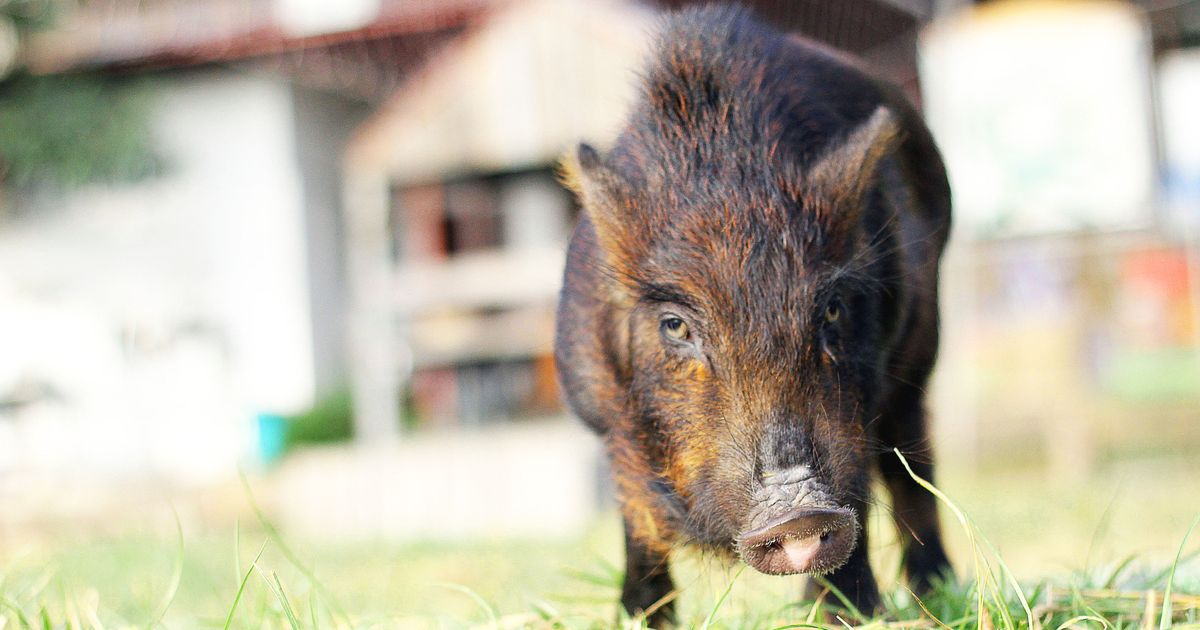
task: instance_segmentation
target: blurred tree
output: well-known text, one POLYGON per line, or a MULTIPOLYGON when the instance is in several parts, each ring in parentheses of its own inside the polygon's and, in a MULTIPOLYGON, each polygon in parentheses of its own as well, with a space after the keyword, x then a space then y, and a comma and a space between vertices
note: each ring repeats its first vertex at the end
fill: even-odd
POLYGON ((55 4, 49 0, 0 0, 0 15, 6 18, 18 28, 39 28, 47 26, 53 21, 55 4))
POLYGON ((154 154, 148 120, 150 93, 146 86, 114 78, 88 74, 37 76, 18 71, 0 83, 0 185, 23 187, 46 185, 68 188, 91 182, 131 181, 157 173, 161 161, 154 154))
POLYGON ((147 120, 149 93, 145 86, 118 79, 90 74, 35 76, 16 68, 19 58, 18 50, 24 33, 49 26, 54 22, 57 4, 51 0, 0 0, 0 186, 17 188, 44 185, 69 188, 90 182, 134 180, 157 172, 160 161, 153 153, 147 120))
POLYGON ((317 402, 311 410, 287 418, 288 426, 286 434, 286 447, 291 450, 299 446, 343 442, 350 440, 353 436, 353 410, 352 401, 348 390, 339 390, 338 392, 317 402))
POLYGON ((55 6, 50 0, 0 0, 0 80, 5 77, 15 68, 22 32, 47 26, 52 22, 55 6))

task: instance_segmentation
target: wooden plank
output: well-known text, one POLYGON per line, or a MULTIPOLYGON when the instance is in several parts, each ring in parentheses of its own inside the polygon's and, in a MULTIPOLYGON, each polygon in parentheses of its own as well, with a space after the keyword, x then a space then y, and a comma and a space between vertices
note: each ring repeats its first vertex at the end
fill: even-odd
POLYGON ((565 246, 513 251, 485 251, 468 253, 442 262, 437 261, 415 262, 396 268, 393 287, 394 303, 400 315, 410 318, 440 310, 461 309, 501 309, 533 304, 553 303, 557 299, 565 260, 565 246))
POLYGON ((485 315, 461 313, 421 318, 411 323, 409 329, 415 367, 445 366, 483 360, 522 359, 549 354, 552 350, 554 331, 554 309, 551 303, 485 315))

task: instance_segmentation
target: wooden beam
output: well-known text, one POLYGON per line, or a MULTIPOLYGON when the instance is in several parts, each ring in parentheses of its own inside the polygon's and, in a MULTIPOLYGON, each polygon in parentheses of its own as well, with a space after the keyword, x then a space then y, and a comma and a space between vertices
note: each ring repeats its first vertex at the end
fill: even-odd
POLYGON ((344 202, 348 283, 350 299, 348 319, 349 364, 355 419, 355 437, 360 444, 368 444, 395 441, 399 436, 399 406, 404 358, 410 354, 396 328, 389 295, 392 284, 391 241, 388 228, 389 186, 385 176, 377 172, 349 169, 345 175, 344 202))

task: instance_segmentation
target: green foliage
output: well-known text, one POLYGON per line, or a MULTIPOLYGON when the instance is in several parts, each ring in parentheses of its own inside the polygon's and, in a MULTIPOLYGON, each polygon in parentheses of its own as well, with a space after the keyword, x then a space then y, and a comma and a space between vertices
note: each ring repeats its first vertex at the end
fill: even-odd
POLYGON ((35 29, 45 27, 52 23, 55 16, 56 3, 46 0, 0 0, 0 19, 6 19, 19 29, 35 29))
POLYGON ((152 140, 147 118, 151 95, 145 84, 90 74, 39 76, 17 73, 0 83, 0 183, 20 187, 47 185, 69 188, 92 182, 133 181, 160 171, 160 163, 152 149, 152 140))
POLYGON ((1184 347, 1122 352, 1107 369, 1107 379, 1110 390, 1121 400, 1133 403, 1167 401, 1189 402, 1200 399, 1200 393, 1195 386, 1200 380, 1200 359, 1194 349, 1184 347))
POLYGON ((302 445, 335 443, 347 441, 353 437, 353 409, 351 397, 348 391, 342 390, 321 400, 311 409, 301 414, 289 417, 287 430, 286 445, 289 450, 302 445))
MULTIPOLYGON (((354 417, 352 398, 348 389, 341 389, 319 401, 309 410, 299 414, 287 417, 287 428, 285 444, 285 450, 290 450, 303 445, 328 444, 349 441, 354 436, 354 417)), ((400 431, 410 431, 417 426, 416 414, 410 396, 405 398, 401 406, 400 431)))

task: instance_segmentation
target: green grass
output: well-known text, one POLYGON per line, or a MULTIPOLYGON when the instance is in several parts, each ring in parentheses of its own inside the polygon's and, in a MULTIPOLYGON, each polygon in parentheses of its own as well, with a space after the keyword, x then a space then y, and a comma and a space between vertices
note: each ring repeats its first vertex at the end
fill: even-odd
MULTIPOLYGON (((193 521, 176 522, 168 531, 135 530, 114 536, 61 536, 21 554, 0 555, 0 628, 576 628, 640 627, 643 622, 621 618, 618 610, 620 535, 616 517, 609 516, 578 538, 555 540, 486 540, 411 543, 337 543, 290 540, 253 508, 248 522, 225 529, 206 529, 193 521)), ((947 628, 1171 627, 1200 629, 1200 541, 1186 538, 1190 527, 1176 518, 1183 509, 1194 515, 1200 503, 1177 505, 1192 487, 1176 485, 1173 512, 1136 513, 1142 504, 1117 497, 1092 513, 1080 489, 1068 507, 1092 519, 1083 540, 1053 539, 1047 548, 1083 548, 1071 570, 1036 579, 1010 572, 1029 563, 1003 559, 998 549, 1014 549, 1010 529, 996 523, 1012 521, 1013 507, 984 484, 970 493, 993 501, 961 505, 942 494, 945 522, 961 581, 947 581, 919 600, 897 581, 893 544, 877 535, 872 544, 886 604, 886 613, 870 620, 840 604, 835 592, 813 603, 800 599, 802 580, 765 577, 702 555, 686 555, 674 566, 683 626, 701 628, 902 627, 947 628), (1140 517, 1158 545, 1105 562, 1099 549, 1112 531, 1121 537, 1140 517), (970 516, 976 506, 983 516, 977 521, 970 516)), ((1048 501, 1028 508, 1045 518, 1063 520, 1048 501)), ((1038 497, 1038 487, 1023 488, 1031 499, 1038 497)), ((1138 487, 1133 493, 1143 500, 1149 489, 1138 487)), ((1055 531, 1044 522, 1040 531, 1050 537, 1055 531)))
MULTIPOLYGON (((522 546, 479 543, 442 551, 437 544, 388 550, 399 571, 429 578, 394 577, 362 586, 344 572, 358 560, 366 563, 362 573, 377 580, 382 573, 365 548, 343 548, 352 560, 333 571, 294 566, 271 536, 260 530, 240 535, 244 542, 257 541, 258 549, 242 554, 242 572, 236 574, 232 541, 200 540, 178 555, 167 546, 135 550, 138 539, 109 542, 104 549, 65 549, 73 564, 14 561, 0 577, 0 616, 5 628, 410 628, 525 627, 603 628, 615 621, 621 571, 599 557, 573 560, 541 584, 523 583, 522 546), (491 582, 466 573, 465 566, 498 573, 491 582), (479 586, 484 593, 445 578, 456 575, 479 586), (175 567, 180 567, 181 585, 175 593, 175 567)), ((885 592, 888 612, 880 619, 864 620, 829 596, 817 604, 799 600, 797 590, 779 589, 781 581, 725 569, 712 559, 692 557, 677 572, 682 589, 681 611, 689 627, 724 628, 841 627, 841 619, 852 625, 887 628, 899 621, 923 627, 980 628, 981 613, 990 620, 983 627, 1028 628, 1027 616, 1014 588, 995 578, 941 584, 934 593, 919 600, 899 586, 885 592)), ((1170 587, 1173 594, 1168 614, 1178 627, 1200 628, 1200 603, 1194 554, 1183 553, 1180 564, 1192 572, 1181 578, 1165 567, 1155 572, 1134 562, 1090 574, 1019 584, 1040 627, 1054 627, 1074 618, 1093 617, 1114 628, 1142 627, 1149 610, 1154 626, 1163 618, 1163 593, 1170 587)))

